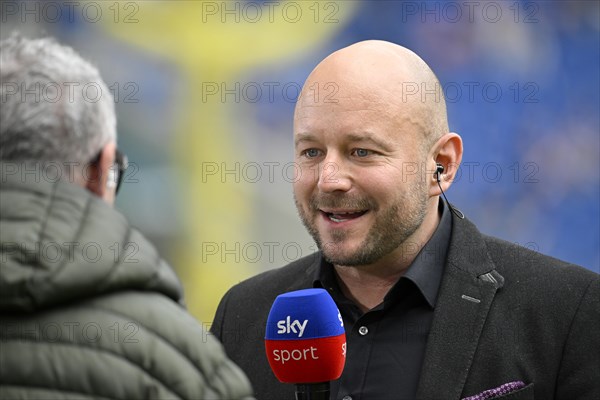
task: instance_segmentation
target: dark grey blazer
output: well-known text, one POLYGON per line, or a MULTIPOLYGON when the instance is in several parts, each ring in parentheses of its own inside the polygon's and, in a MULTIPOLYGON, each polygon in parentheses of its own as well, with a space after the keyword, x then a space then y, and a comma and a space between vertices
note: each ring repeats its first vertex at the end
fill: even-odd
MULTIPOLYGON (((482 235, 471 222, 453 217, 452 235, 442 283, 435 310, 418 389, 418 399, 456 400, 515 381, 524 381, 525 388, 499 398, 510 400, 526 399, 549 400, 600 399, 600 275, 584 269, 495 238, 482 235)), ((257 399, 294 399, 294 386, 279 383, 271 371, 265 354, 264 337, 267 316, 275 297, 281 293, 311 287, 315 271, 320 261, 320 253, 315 253, 279 269, 268 271, 234 286, 226 294, 219 305, 211 331, 223 342, 227 353, 246 373, 252 382, 257 399)))

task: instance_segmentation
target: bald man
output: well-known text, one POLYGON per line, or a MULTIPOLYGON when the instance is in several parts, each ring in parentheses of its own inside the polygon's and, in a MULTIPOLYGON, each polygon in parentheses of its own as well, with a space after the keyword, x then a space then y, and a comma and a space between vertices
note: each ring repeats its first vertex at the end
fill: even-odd
POLYGON ((600 280, 597 274, 483 234, 457 209, 439 198, 450 186, 462 158, 463 146, 460 136, 449 131, 445 104, 438 80, 425 62, 409 50, 388 42, 366 41, 341 49, 325 59, 310 73, 296 107, 294 119, 295 161, 300 170, 293 189, 299 216, 321 251, 279 269, 268 271, 231 288, 220 303, 211 331, 223 342, 228 354, 250 377, 258 399, 294 399, 294 386, 279 383, 270 370, 265 354, 262 335, 270 308, 277 294, 312 287, 327 289, 341 311, 347 335, 347 362, 340 379, 330 383, 331 398, 340 400, 377 399, 486 399, 503 395, 502 399, 600 399, 600 327, 600 280), (314 96, 310 87, 335 82, 337 93, 332 102, 314 96))

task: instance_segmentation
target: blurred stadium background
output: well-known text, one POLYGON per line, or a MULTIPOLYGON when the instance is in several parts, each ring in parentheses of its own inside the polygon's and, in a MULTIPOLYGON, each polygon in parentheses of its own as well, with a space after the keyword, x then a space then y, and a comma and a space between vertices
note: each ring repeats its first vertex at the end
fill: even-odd
MULTIPOLYGON (((262 271, 279 266, 314 251, 315 247, 298 220, 292 198, 292 110, 300 87, 313 67, 330 52, 363 39, 384 39, 404 45, 419 54, 437 72, 448 100, 450 128, 464 137, 465 152, 461 174, 447 195, 482 231, 600 272, 600 197, 599 164, 600 142, 600 1, 488 1, 466 2, 424 1, 41 1, 1 1, 1 38, 17 30, 30 37, 50 35, 71 46, 98 66, 117 103, 119 144, 132 163, 116 205, 153 242, 180 275, 185 287, 188 307, 197 318, 209 325, 221 295, 233 284, 262 271)), ((323 97, 333 94, 333 87, 321 87, 323 97)))

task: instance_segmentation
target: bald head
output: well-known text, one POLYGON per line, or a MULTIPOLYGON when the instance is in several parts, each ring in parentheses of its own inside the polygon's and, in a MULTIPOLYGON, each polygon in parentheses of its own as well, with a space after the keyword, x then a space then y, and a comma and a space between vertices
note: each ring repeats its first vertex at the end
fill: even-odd
POLYGON ((294 196, 301 219, 322 251, 325 258, 335 265, 339 277, 347 274, 342 267, 355 266, 368 274, 372 272, 379 277, 387 274, 397 280, 399 270, 404 272, 412 260, 403 259, 407 253, 415 254, 413 244, 428 242, 439 222, 439 194, 448 188, 462 157, 462 140, 457 134, 448 132, 445 106, 438 80, 425 62, 412 52, 395 44, 379 41, 368 41, 358 43, 333 53, 319 64, 311 73, 298 100, 294 117, 294 145, 298 179, 294 180, 294 196), (439 163, 445 169, 440 179, 433 177, 439 163))
POLYGON ((309 107, 315 103, 327 101, 327 85, 329 85, 329 100, 333 101, 351 98, 362 98, 374 107, 379 107, 382 114, 397 120, 398 123, 411 125, 422 133, 423 145, 429 145, 448 131, 446 108, 441 86, 436 76, 426 63, 415 53, 401 46, 385 41, 370 40, 357 43, 337 51, 325 58, 311 73, 306 82, 296 108, 296 118, 303 107, 309 107), (320 88, 322 92, 320 98, 315 97, 315 88, 320 88))

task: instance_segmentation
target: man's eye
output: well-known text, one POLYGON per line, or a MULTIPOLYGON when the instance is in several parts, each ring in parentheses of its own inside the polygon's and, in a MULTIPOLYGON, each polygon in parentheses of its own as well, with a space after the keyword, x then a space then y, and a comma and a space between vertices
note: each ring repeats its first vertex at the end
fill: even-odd
POLYGON ((309 158, 313 158, 317 157, 320 153, 319 150, 312 148, 310 149, 305 150, 301 153, 304 155, 309 158))
POLYGON ((370 155, 371 153, 371 151, 364 149, 359 148, 354 150, 354 154, 359 157, 366 157, 370 155))

